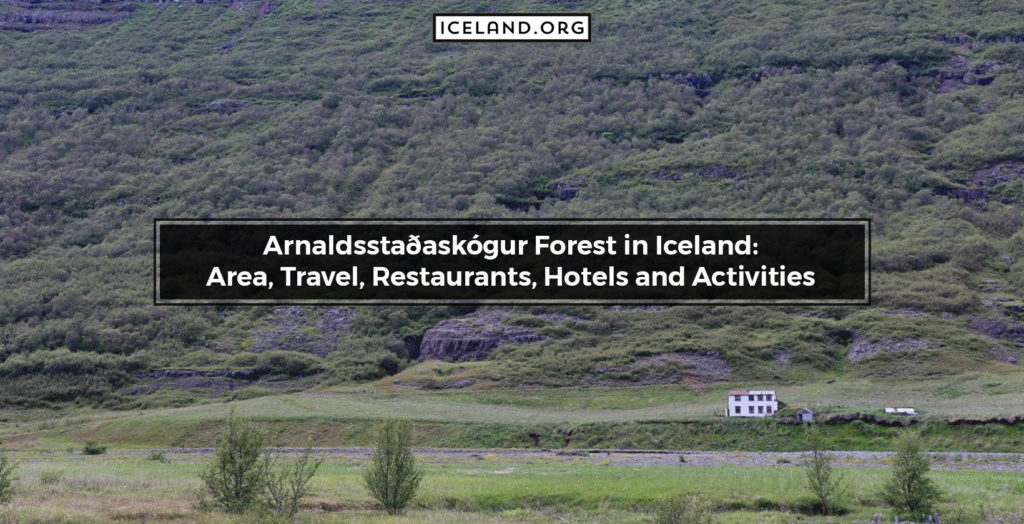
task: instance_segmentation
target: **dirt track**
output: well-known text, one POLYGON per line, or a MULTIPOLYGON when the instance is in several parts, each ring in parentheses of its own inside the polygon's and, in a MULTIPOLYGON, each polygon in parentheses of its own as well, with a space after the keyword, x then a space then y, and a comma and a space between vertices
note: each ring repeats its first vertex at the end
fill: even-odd
MULTIPOLYGON (((728 465, 793 467, 799 465, 802 452, 745 452, 586 450, 453 449, 433 448, 419 448, 414 451, 422 459, 433 462, 455 462, 480 460, 531 461, 602 464, 607 463, 620 466, 660 466, 699 467, 728 465)), ((944 452, 932 453, 934 469, 1007 471, 1024 472, 1024 453, 944 452)), ((854 451, 834 451, 841 466, 869 468, 887 468, 892 452, 854 451)), ((315 454, 335 458, 368 459, 370 451, 366 448, 315 448, 315 454)), ((211 454, 210 448, 172 448, 164 450, 169 454, 211 454)), ((149 454, 154 450, 125 450, 111 453, 126 454, 149 454)), ((300 453, 301 448, 277 448, 279 453, 300 453)))

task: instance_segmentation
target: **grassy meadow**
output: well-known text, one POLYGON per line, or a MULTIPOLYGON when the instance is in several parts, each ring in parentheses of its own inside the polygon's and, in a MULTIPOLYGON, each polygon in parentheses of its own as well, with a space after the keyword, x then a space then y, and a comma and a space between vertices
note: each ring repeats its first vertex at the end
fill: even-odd
MULTIPOLYGON (((373 425, 385 415, 414 421, 417 445, 431 447, 508 448, 598 448, 802 451, 805 445, 800 426, 784 423, 785 414, 805 405, 821 416, 855 412, 879 415, 886 406, 914 406, 918 411, 928 448, 937 451, 1024 451, 1024 427, 994 423, 961 427, 946 424, 950 419, 1012 416, 1024 412, 1024 372, 997 374, 969 374, 912 380, 848 379, 835 382, 819 381, 777 387, 779 398, 787 405, 781 416, 767 420, 727 419, 721 415, 727 390, 740 384, 722 385, 697 392, 679 385, 617 388, 530 388, 427 392, 394 386, 392 378, 358 386, 345 386, 232 401, 214 401, 185 407, 122 411, 79 408, 60 411, 0 410, 0 440, 17 449, 64 449, 93 439, 117 448, 174 447, 210 447, 230 411, 270 426, 281 445, 301 445, 308 441, 324 447, 370 446, 373 425)), ((888 450, 895 428, 859 422, 822 426, 833 448, 846 450, 888 450)))
MULTIPOLYGON (((672 494, 702 492, 711 498, 716 509, 716 522, 814 522, 822 518, 805 514, 808 507, 801 468, 781 466, 755 467, 727 466, 703 467, 667 466, 630 467, 536 460, 507 460, 484 454, 477 459, 425 462, 426 479, 409 512, 403 517, 386 518, 361 486, 361 459, 329 458, 313 481, 314 493, 305 503, 299 521, 336 522, 652 522, 655 503, 672 494)), ((182 522, 251 522, 260 520, 259 515, 235 516, 197 510, 194 493, 201 487, 197 474, 211 457, 198 454, 168 454, 165 461, 156 461, 146 453, 91 456, 61 452, 14 453, 21 465, 16 503, 0 509, 0 522, 132 522, 155 521, 182 522)), ((1024 477, 1019 473, 966 471, 935 471, 931 474, 946 496, 939 508, 945 522, 980 522, 983 515, 1020 515, 1020 501, 1024 493, 1024 477)), ((868 519, 876 512, 887 515, 876 492, 888 471, 881 469, 842 468, 850 489, 842 504, 849 512, 841 520, 868 519)))

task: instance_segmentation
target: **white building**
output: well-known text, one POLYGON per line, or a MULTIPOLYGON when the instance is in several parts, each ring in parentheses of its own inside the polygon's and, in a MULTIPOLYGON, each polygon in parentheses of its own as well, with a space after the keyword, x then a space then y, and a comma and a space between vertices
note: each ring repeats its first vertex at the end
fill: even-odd
POLYGON ((890 414, 911 415, 916 415, 918 414, 914 408, 910 407, 897 407, 895 408, 885 408, 884 412, 890 414))
POLYGON ((770 416, 778 411, 778 403, 775 391, 771 390, 736 390, 729 392, 727 414, 730 417, 763 417, 770 416))

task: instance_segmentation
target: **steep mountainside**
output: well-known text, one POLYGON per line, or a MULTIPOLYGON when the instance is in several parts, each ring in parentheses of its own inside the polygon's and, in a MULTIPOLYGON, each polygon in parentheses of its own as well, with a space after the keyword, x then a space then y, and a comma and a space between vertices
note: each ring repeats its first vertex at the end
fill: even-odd
POLYGON ((782 381, 845 376, 910 376, 1018 369, 1024 338, 1024 6, 1013 0, 977 2, 735 2, 701 1, 368 2, 352 1, 175 2, 0 0, 0 381, 0 404, 45 405, 76 401, 122 406, 189 402, 206 393, 245 395, 390 376, 431 357, 473 363, 452 367, 418 364, 433 386, 682 383, 698 389, 721 381, 782 381), (476 311, 462 307, 269 308, 159 307, 151 306, 151 227, 156 217, 868 217, 874 219, 874 306, 867 308, 533 308, 476 311), (432 11, 593 11, 592 44, 432 44, 432 11))

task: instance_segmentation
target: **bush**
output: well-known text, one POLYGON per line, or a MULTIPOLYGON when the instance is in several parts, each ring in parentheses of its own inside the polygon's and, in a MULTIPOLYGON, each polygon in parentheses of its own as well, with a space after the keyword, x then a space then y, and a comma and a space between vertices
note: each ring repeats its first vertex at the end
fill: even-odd
POLYGON ((310 488, 309 483, 323 462, 323 459, 312 457, 312 447, 307 447, 301 457, 292 464, 284 464, 278 465, 268 472, 265 497, 268 508, 281 515, 294 516, 299 510, 301 499, 308 495, 310 488))
POLYGON ((655 522, 659 524, 711 524, 713 515, 713 506, 706 496, 699 494, 689 494, 670 497, 660 502, 657 507, 655 522))
POLYGON ((214 462, 200 475, 206 489, 200 496, 202 506, 207 507, 211 505, 232 513, 241 513, 251 509, 255 506, 266 487, 269 465, 266 433, 254 424, 239 418, 232 411, 226 431, 216 442, 214 462), (207 495, 213 499, 209 503, 206 499, 207 495))
POLYGON ((154 451, 149 455, 149 460, 164 463, 168 463, 169 461, 164 451, 154 451))
POLYGON ((254 370, 258 376, 275 375, 283 375, 293 377, 301 377, 320 373, 323 369, 320 359, 312 355, 291 351, 267 351, 258 355, 254 370))
POLYGON ((371 495, 383 505, 388 514, 395 515, 400 513, 408 504, 415 494, 423 474, 415 465, 415 459, 411 449, 412 429, 410 422, 387 419, 381 424, 377 437, 377 443, 372 453, 370 465, 364 475, 364 482, 371 495))
POLYGON ((0 448, 0 505, 8 503, 13 500, 14 492, 14 482, 16 479, 15 474, 17 466, 4 451, 0 448))
POLYGON ((89 441, 84 444, 83 450, 83 454, 88 455, 98 455, 105 454, 107 450, 107 447, 101 445, 94 441, 89 441))
POLYGON ((914 516, 930 512, 939 498, 939 492, 932 481, 927 475, 930 469, 930 459, 922 449, 920 434, 914 431, 907 431, 897 440, 897 452, 893 465, 892 476, 883 487, 881 495, 886 504, 903 513, 914 516))
POLYGON ((40 473, 39 478, 40 483, 46 485, 51 485, 59 483, 64 479, 64 472, 59 470, 51 470, 49 471, 44 471, 40 473))
POLYGON ((842 476, 835 471, 835 456, 825 450, 825 440, 816 426, 809 426, 807 438, 810 452, 804 458, 803 464, 807 478, 807 486, 823 514, 830 514, 837 509, 837 500, 845 493, 845 488, 842 484, 842 476))

